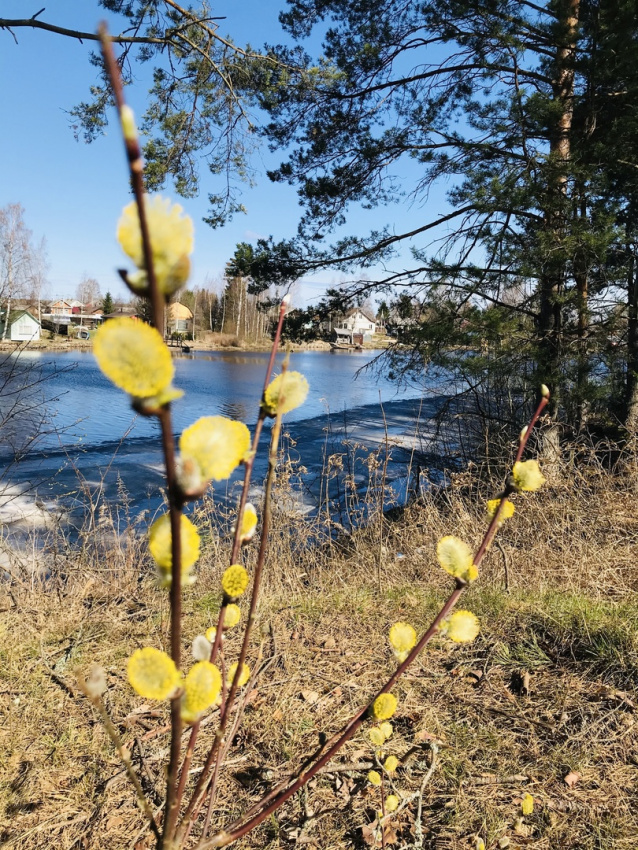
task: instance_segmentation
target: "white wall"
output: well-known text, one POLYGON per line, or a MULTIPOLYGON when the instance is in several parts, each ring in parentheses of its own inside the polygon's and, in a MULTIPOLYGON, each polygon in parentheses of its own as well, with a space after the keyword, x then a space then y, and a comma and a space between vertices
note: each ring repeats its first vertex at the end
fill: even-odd
POLYGON ((8 335, 10 340, 17 341, 40 340, 40 326, 36 320, 27 315, 23 315, 10 326, 8 335))

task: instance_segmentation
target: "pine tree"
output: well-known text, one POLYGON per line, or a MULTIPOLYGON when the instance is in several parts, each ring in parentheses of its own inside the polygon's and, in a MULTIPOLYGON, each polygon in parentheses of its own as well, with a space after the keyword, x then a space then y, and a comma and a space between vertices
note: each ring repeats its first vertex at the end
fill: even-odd
MULTIPOLYGON (((235 44, 221 32, 207 2, 197 2, 184 6, 171 0, 99 0, 98 5, 110 13, 113 41, 117 46, 125 83, 133 82, 137 64, 152 64, 152 81, 145 111, 137 117, 147 140, 144 147, 146 185, 149 191, 158 191, 170 180, 182 196, 193 197, 200 191, 200 169, 210 175, 207 191, 210 204, 207 222, 216 228, 244 208, 241 202, 241 183, 250 181, 248 161, 257 141, 252 118, 247 110, 255 85, 267 85, 268 74, 276 60, 235 44)), ((113 96, 99 51, 87 52, 87 60, 98 69, 98 79, 90 88, 90 97, 70 110, 72 127, 76 137, 90 143, 105 133, 113 96)), ((68 37, 76 50, 78 44, 92 45, 99 40, 96 32, 86 32, 46 19, 51 10, 42 8, 30 17, 12 18, 0 17, 0 34, 13 43, 17 32, 31 29, 49 33, 51 38, 68 37)))
POLYGON ((110 291, 107 291, 102 301, 102 311, 103 315, 107 315, 113 312, 114 306, 112 297, 110 291))
MULTIPOLYGON (((525 383, 551 385, 554 413, 561 412, 575 427, 586 422, 588 407, 601 391, 592 369, 608 343, 602 328, 618 306, 617 280, 629 270, 618 249, 628 197, 618 171, 613 188, 606 171, 610 157, 638 163, 632 132, 638 89, 631 60, 608 62, 622 44, 636 42, 637 10, 626 1, 558 0, 537 4, 514 0, 436 0, 412 5, 395 0, 292 0, 281 19, 291 35, 301 41, 318 28, 325 32, 320 61, 298 49, 279 47, 274 51, 280 60, 304 66, 294 85, 280 73, 278 86, 271 83, 261 101, 272 117, 267 130, 271 143, 292 151, 270 177, 297 185, 304 210, 296 240, 286 245, 287 254, 302 258, 297 272, 331 266, 358 271, 359 280, 348 289, 353 297, 367 291, 387 292, 400 283, 420 305, 420 317, 404 332, 420 350, 420 356, 406 361, 422 369, 423 357, 466 375, 470 385, 483 376, 493 380, 498 363, 506 388, 520 390, 525 383), (354 235, 325 246, 334 229, 346 223, 351 206, 386 207, 404 197, 410 200, 415 225, 400 233, 390 224, 364 237, 354 235), (623 72, 622 133, 597 132, 598 116, 613 116, 619 93, 612 77, 623 72), (380 279, 368 279, 366 269, 386 263, 409 243, 414 261, 380 279), (441 181, 447 181, 449 209, 435 216, 426 200, 441 181), (415 161, 420 167, 411 186, 397 178, 415 161)), ((274 264, 283 244, 270 241, 270 264, 274 264)))

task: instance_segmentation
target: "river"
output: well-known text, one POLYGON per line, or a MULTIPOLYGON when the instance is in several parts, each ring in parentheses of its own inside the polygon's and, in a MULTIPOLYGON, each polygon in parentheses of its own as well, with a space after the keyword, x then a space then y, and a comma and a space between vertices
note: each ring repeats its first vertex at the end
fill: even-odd
MULTIPOLYGON (((14 529, 49 523, 52 517, 82 515, 87 493, 116 507, 126 502, 128 513, 155 512, 161 503, 162 461, 158 446, 158 423, 134 414, 125 395, 104 378, 90 352, 46 353, 25 351, 0 363, 0 370, 14 370, 0 397, 0 415, 6 416, 18 394, 7 391, 23 384, 31 386, 22 392, 22 408, 4 424, 0 459, 4 495, 0 504, 0 520, 14 529)), ((311 389, 305 404, 285 417, 285 427, 295 444, 293 453, 305 467, 303 509, 311 511, 316 508, 322 469, 326 456, 345 452, 359 489, 367 486, 366 454, 384 444, 387 432, 392 447, 388 476, 395 484, 395 499, 405 499, 406 466, 413 457, 413 448, 442 401, 432 385, 427 392, 414 387, 400 387, 377 372, 365 369, 375 352, 327 352, 309 351, 292 354, 290 368, 304 373, 311 389)), ((226 415, 254 426, 268 357, 267 353, 214 351, 175 356, 175 385, 186 392, 172 407, 176 434, 202 415, 226 415)), ((254 473, 254 497, 258 497, 265 472, 265 441, 254 473)), ((215 489, 220 498, 235 498, 238 474, 226 485, 215 489)))

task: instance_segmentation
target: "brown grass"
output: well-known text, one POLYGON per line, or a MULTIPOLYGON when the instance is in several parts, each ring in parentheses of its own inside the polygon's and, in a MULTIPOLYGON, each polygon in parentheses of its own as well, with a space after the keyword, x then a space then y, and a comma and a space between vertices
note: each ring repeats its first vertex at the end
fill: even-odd
MULTIPOLYGON (((595 466, 568 473, 571 484, 516 499, 519 507, 462 604, 479 614, 483 631, 474 645, 457 647, 437 640, 396 691, 400 704, 388 750, 404 759, 394 784, 408 801, 394 819, 398 847, 473 848, 478 834, 489 847, 580 848, 634 848, 638 827, 638 736, 635 689, 638 678, 638 636, 635 497, 627 474, 613 478, 595 466), (528 791, 535 799, 535 812, 521 821, 520 799, 528 791), (415 816, 422 809, 423 845, 415 844, 415 816)), ((133 536, 111 552, 94 531, 75 562, 68 558, 46 584, 16 576, 0 599, 0 713, 0 845, 17 850, 150 848, 146 829, 120 765, 100 723, 75 683, 95 660, 108 670, 108 708, 125 740, 151 799, 164 792, 163 761, 168 743, 167 708, 136 698, 125 681, 126 658, 137 645, 167 646, 168 601, 151 579, 150 564, 133 536)), ((363 703, 393 666, 386 639, 389 624, 403 618, 422 631, 444 597, 448 579, 434 564, 437 537, 452 532, 474 543, 481 537, 483 493, 461 475, 444 497, 434 497, 338 542, 312 547, 317 532, 302 519, 277 514, 266 589, 260 613, 261 653, 273 663, 255 690, 229 758, 215 818, 220 825, 235 816, 317 747, 319 733, 332 733, 363 703)), ((373 821, 379 802, 365 781, 373 747, 360 734, 343 750, 339 771, 321 773, 305 794, 293 800, 238 846, 249 848, 361 847, 363 826, 373 821)), ((219 602, 219 578, 226 562, 228 543, 211 532, 196 586, 186 593, 184 631, 187 642, 213 622, 219 602)), ((240 637, 230 635, 224 653, 232 661, 240 637)), ((210 502, 199 516, 200 527, 213 520, 210 502)), ((200 738, 202 748, 211 741, 215 717, 200 738)), ((250 665, 256 667, 260 648, 255 642, 250 665)))

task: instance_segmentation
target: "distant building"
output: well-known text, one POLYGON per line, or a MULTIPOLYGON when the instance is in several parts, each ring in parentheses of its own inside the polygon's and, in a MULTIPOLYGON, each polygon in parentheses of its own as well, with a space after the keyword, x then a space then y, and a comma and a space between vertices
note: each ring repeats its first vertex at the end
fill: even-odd
POLYGON ((61 299, 52 303, 49 308, 48 313, 53 316, 71 316, 73 308, 70 300, 61 299))
POLYGON ((111 313, 103 314, 100 310, 100 316, 104 321, 116 318, 129 317, 127 318, 139 319, 140 315, 134 306, 128 305, 115 308, 111 313))
POLYGON ((28 310, 14 310, 9 313, 7 330, 5 335, 4 331, 5 321, 5 317, 0 318, 0 340, 4 334, 5 339, 15 341, 31 341, 40 339, 41 329, 40 323, 28 310))
POLYGON ((340 344, 360 344, 371 341, 372 337, 377 331, 376 319, 364 308, 356 307, 347 311, 345 315, 337 316, 332 315, 322 323, 325 331, 332 334, 340 344))
POLYGON ((86 306, 76 299, 61 299, 50 304, 47 310, 42 313, 42 326, 56 333, 68 335, 70 326, 93 329, 102 321, 102 312, 91 305, 86 306))
POLYGON ((168 305, 166 312, 167 333, 169 336, 175 333, 188 335, 193 333, 193 314, 189 308, 179 302, 175 302, 168 305))
POLYGON ((376 319, 366 309, 357 307, 349 310, 346 314, 344 319, 340 322, 339 327, 347 329, 354 333, 362 333, 364 337, 369 336, 370 337, 376 333, 376 319))

